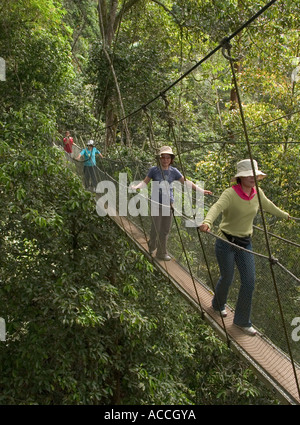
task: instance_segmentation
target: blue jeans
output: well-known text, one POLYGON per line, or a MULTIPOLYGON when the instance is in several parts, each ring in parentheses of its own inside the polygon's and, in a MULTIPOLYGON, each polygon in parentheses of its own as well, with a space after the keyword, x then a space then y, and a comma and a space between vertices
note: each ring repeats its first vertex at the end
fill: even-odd
MULTIPOLYGON (((252 298, 255 285, 255 266, 254 255, 227 243, 221 239, 217 239, 215 246, 216 257, 219 265, 220 276, 215 289, 215 294, 212 303, 213 309, 220 310, 224 309, 227 300, 229 289, 233 281, 235 265, 236 264, 240 274, 240 279, 241 283, 238 298, 235 309, 234 322, 237 325, 245 327, 251 326, 251 319, 250 319, 252 303, 252 298)), ((245 249, 253 251, 251 241, 245 249)))

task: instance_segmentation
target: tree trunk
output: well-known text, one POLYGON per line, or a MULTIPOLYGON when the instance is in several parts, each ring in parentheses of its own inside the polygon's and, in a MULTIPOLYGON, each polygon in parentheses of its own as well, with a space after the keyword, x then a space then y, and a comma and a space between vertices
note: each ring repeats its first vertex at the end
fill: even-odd
POLYGON ((115 114, 113 109, 111 108, 107 108, 106 111, 106 143, 106 148, 114 144, 116 140, 116 134, 117 128, 116 124, 117 120, 117 116, 115 114))
MULTIPOLYGON (((142 0, 130 0, 126 1, 118 12, 119 0, 98 0, 98 11, 100 31, 102 36, 102 48, 109 64, 114 81, 117 93, 117 99, 114 99, 113 96, 108 93, 108 97, 107 106, 105 107, 106 125, 108 127, 106 134, 106 148, 115 143, 116 137, 118 116, 115 105, 119 103, 121 111, 122 117, 126 116, 122 100, 121 92, 116 73, 114 68, 113 61, 109 53, 111 47, 122 18, 123 14, 132 8, 132 6, 142 0)), ((124 130, 127 145, 131 146, 131 139, 126 119, 125 118, 122 122, 124 130)))

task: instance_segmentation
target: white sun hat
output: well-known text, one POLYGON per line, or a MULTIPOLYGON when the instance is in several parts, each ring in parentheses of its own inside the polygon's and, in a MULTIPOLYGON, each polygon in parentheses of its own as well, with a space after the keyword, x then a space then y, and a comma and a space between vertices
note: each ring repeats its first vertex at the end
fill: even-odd
MULTIPOLYGON (((237 163, 237 172, 235 176, 231 179, 233 180, 237 179, 239 177, 245 177, 254 176, 250 158, 244 160, 242 160, 237 163)), ((262 179, 267 175, 258 169, 257 161, 253 160, 255 175, 259 181, 260 180, 262 179)))
POLYGON ((171 147, 169 146, 164 146, 160 148, 158 154, 159 158, 162 154, 168 154, 174 157, 176 155, 173 152, 171 147))

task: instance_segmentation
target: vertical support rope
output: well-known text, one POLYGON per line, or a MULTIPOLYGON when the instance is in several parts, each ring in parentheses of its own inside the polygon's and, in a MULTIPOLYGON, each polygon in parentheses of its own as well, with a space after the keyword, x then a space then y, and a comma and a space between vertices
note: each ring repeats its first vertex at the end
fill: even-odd
MULTIPOLYGON (((168 120, 168 124, 175 144, 178 157, 183 176, 185 181, 187 180, 186 177, 185 169, 183 165, 180 152, 178 148, 177 138, 175 134, 173 121, 170 115, 169 107, 169 103, 165 93, 162 93, 161 95, 164 101, 168 120)), ((177 229, 184 252, 187 263, 196 293, 199 304, 202 312, 203 317, 203 309, 202 309, 198 293, 195 282, 194 276, 190 266, 183 241, 180 232, 178 224, 175 218, 174 211, 173 209, 173 214, 177 229)), ((204 255, 205 261, 212 287, 214 292, 214 286, 209 267, 207 259, 201 238, 199 233, 199 229, 197 228, 199 238, 201 247, 204 255)), ((224 319, 220 310, 220 316, 225 334, 228 347, 230 346, 230 339, 226 327, 224 319)), ((192 207, 192 201, 189 195, 190 202, 192 207)), ((194 217, 195 220, 195 214, 194 217)))
POLYGON ((300 396, 300 390, 299 383, 294 360, 288 336, 288 334, 285 322, 283 310, 273 267, 276 263, 272 255, 266 225, 265 219, 260 196, 257 178, 255 173, 255 169, 253 159, 250 141, 249 140, 246 122, 243 109, 239 91, 239 88, 234 67, 234 60, 231 56, 231 45, 228 40, 224 40, 223 50, 223 54, 225 58, 229 60, 231 68, 232 75, 237 97, 240 114, 244 133, 249 155, 252 169, 255 181, 259 204, 260 211, 262 219, 266 243, 269 259, 270 269, 278 304, 283 327, 289 354, 291 361, 296 384, 299 396, 300 396), (228 53, 227 56, 224 51, 226 49, 228 53))
POLYGON ((149 114, 146 106, 144 106, 143 109, 144 114, 145 114, 148 121, 149 131, 149 140, 151 148, 157 152, 158 149, 156 141, 154 136, 152 120, 150 114, 149 114))

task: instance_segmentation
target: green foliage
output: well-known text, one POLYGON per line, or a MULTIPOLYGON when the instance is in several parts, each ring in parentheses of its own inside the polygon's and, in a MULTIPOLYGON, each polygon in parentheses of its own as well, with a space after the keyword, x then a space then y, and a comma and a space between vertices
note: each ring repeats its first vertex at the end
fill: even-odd
MULTIPOLYGON (((1 316, 7 320, 7 341, 0 346, 1 368, 1 404, 187 404, 211 402, 216 399, 199 394, 198 385, 190 371, 191 367, 203 385, 203 365, 199 358, 204 356, 203 350, 225 350, 200 321, 199 317, 185 304, 169 285, 120 233, 109 221, 98 217, 91 196, 81 189, 81 183, 64 163, 64 158, 58 150, 38 148, 34 157, 28 147, 19 145, 15 148, 1 141, 2 162, 1 167, 1 227, 3 236, 1 242, 1 316), (179 310, 171 308, 175 303, 179 310), (207 346, 208 331, 210 340, 207 346)), ((213 377, 206 381, 206 385, 220 387, 224 373, 212 362, 213 377)), ((228 392, 221 399, 227 401, 231 396, 228 392)))
POLYGON ((0 22, 2 28, 0 40, 2 54, 6 61, 7 67, 6 85, 1 85, 2 97, 9 103, 13 103, 15 108, 18 103, 37 101, 41 99, 47 100, 51 97, 52 102, 59 92, 63 85, 67 84, 73 74, 73 70, 69 60, 69 49, 67 37, 61 33, 57 32, 61 17, 61 12, 54 6, 52 1, 36 2, 19 2, 18 9, 9 2, 3 6, 0 22), (22 18, 25 22, 22 25, 22 18))
MULTIPOLYGON (((64 129, 72 128, 77 135, 102 137, 101 126, 106 112, 114 110, 120 119, 120 106, 110 67, 102 50, 96 2, 32 0, 2 3, 0 22, 0 48, 7 65, 7 81, 0 84, 0 191, 1 195, 0 218, 1 315, 7 322, 7 341, 0 344, 0 404, 268 404, 277 402, 259 384, 254 376, 204 324, 200 318, 111 221, 97 216, 93 197, 83 189, 74 167, 52 143, 64 129)), ((116 177, 119 172, 127 172, 129 180, 143 178, 153 161, 155 144, 170 144, 181 152, 186 175, 192 180, 202 180, 215 196, 228 186, 237 160, 248 155, 238 110, 231 102, 232 78, 227 61, 219 52, 166 94, 167 104, 161 97, 147 108, 148 117, 142 110, 128 120, 134 147, 125 146, 122 126, 120 136, 108 153, 109 161, 103 163, 103 170, 116 177)), ((233 55, 244 55, 237 75, 254 156, 268 176, 264 191, 278 205, 297 217, 299 190, 298 166, 299 150, 299 118, 295 110, 299 102, 299 83, 297 79, 299 15, 293 0, 279 3, 233 41, 233 55)), ((131 112, 146 102, 193 65, 263 5, 261 1, 179 1, 138 2, 123 15, 108 51, 112 58, 126 112, 131 112)), ((197 247, 192 246, 188 254, 193 268, 199 268, 197 247)), ((294 265, 293 253, 276 248, 290 266, 294 265)), ((284 228, 287 238, 295 234, 295 227, 291 224, 284 228)), ((191 233, 183 232, 184 242, 192 245, 191 233)), ((178 238, 173 242, 177 255, 182 255, 178 238)), ((280 224, 270 224, 282 231, 280 224)))

